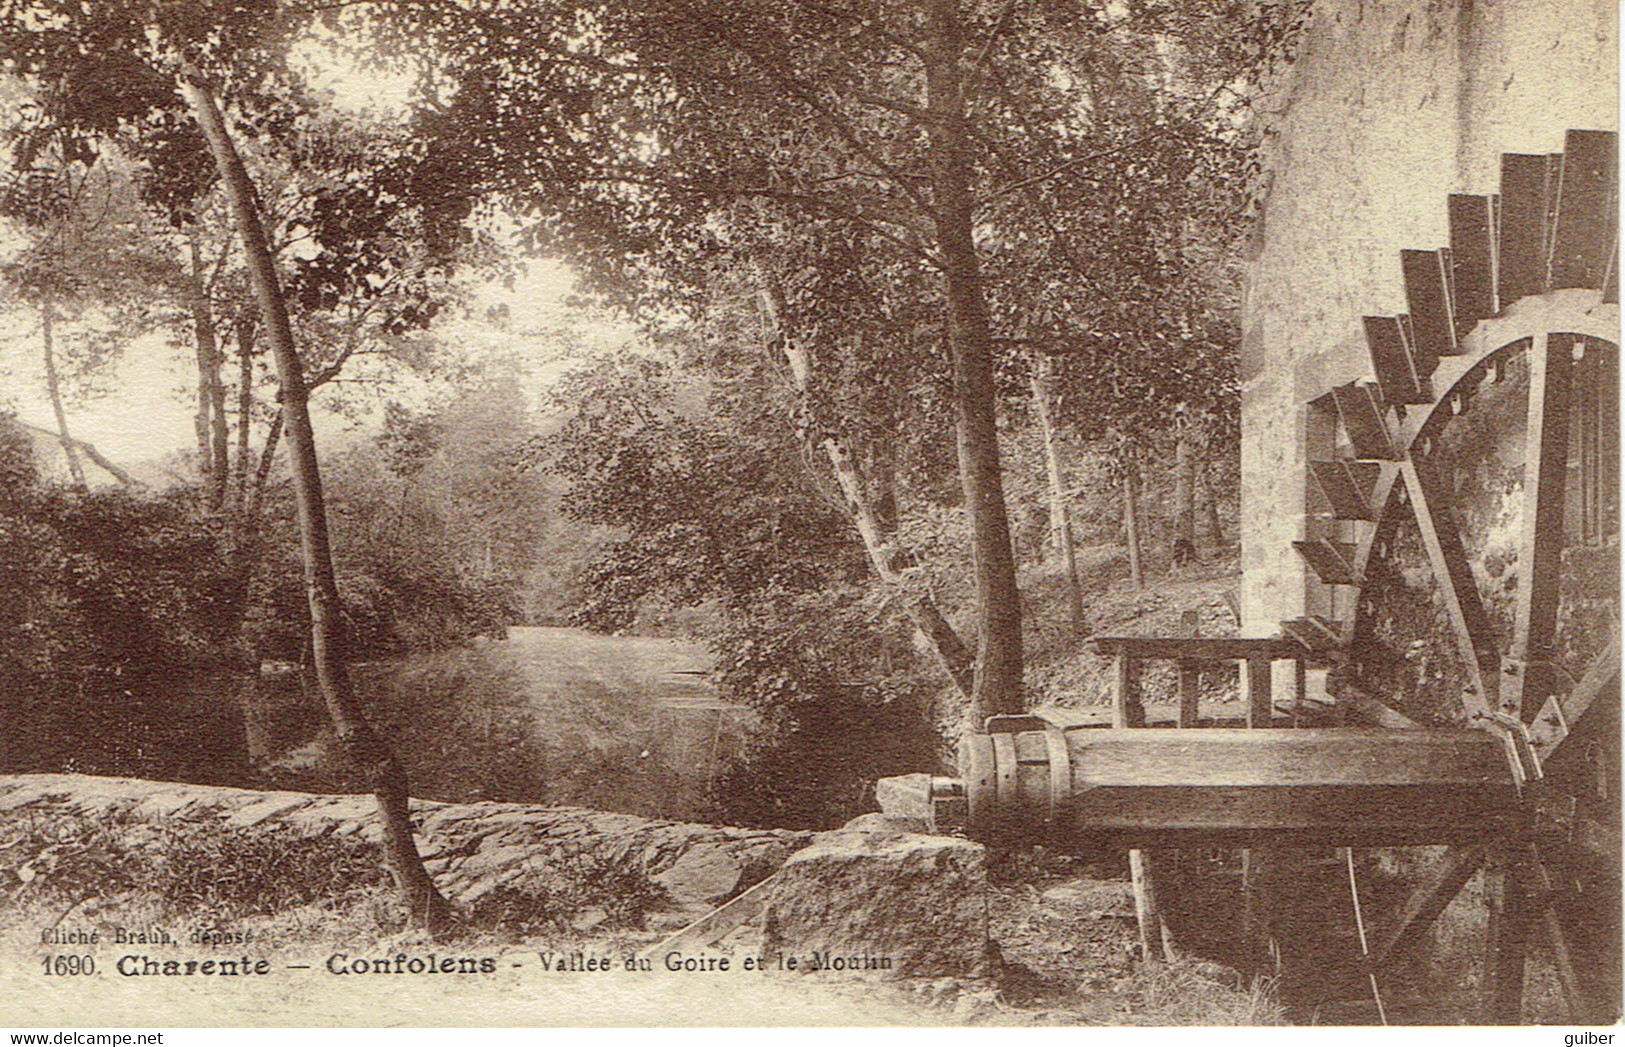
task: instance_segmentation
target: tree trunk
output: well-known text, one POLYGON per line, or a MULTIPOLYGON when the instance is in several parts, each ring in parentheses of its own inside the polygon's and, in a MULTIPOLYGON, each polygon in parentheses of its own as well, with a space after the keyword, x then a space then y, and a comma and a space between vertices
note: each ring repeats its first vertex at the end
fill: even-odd
POLYGON ((283 413, 280 409, 273 419, 260 456, 251 490, 247 514, 250 519, 257 521, 262 511, 265 491, 283 428, 283 413))
POLYGON ((189 304, 194 326, 195 352, 198 370, 198 403, 195 422, 199 451, 199 469, 207 491, 209 508, 217 511, 223 507, 228 480, 227 472, 228 436, 224 405, 225 395, 220 373, 222 362, 212 304, 204 282, 200 255, 194 230, 190 239, 190 271, 188 283, 189 304))
POLYGON ((76 449, 80 451, 96 465, 111 475, 122 485, 131 487, 138 486, 134 478, 100 453, 94 445, 82 440, 75 438, 72 443, 76 449))
POLYGON ((237 414, 237 446, 231 492, 231 510, 240 515, 245 507, 250 466, 250 440, 253 402, 253 369, 252 352, 254 341, 253 322, 246 318, 240 318, 235 325, 239 374, 237 414))
POLYGON ((975 202, 970 190, 970 148, 962 86, 963 33, 957 0, 925 0, 929 39, 924 50, 929 127, 930 171, 933 210, 945 287, 948 343, 951 351, 959 465, 971 532, 979 633, 972 708, 973 723, 995 714, 1018 714, 1023 711, 1021 611, 1014 556, 1002 487, 990 321, 973 234, 975 202))
POLYGON ((1136 460, 1131 449, 1124 443, 1120 452, 1121 485, 1124 516, 1124 527, 1129 559, 1132 585, 1137 589, 1143 587, 1144 581, 1141 560, 1141 545, 1137 493, 1138 481, 1136 460))
POLYGON ((1174 478, 1174 535, 1171 560, 1173 567, 1193 563, 1198 559, 1195 543, 1195 465, 1190 435, 1187 427, 1182 426, 1176 444, 1174 478))
POLYGON ((363 717, 349 680, 343 647, 343 629, 316 453, 308 410, 303 372, 251 182, 218 107, 193 70, 184 69, 180 85, 212 153, 237 224, 264 333, 279 374, 311 617, 311 648, 319 685, 346 758, 364 777, 380 803, 385 847, 391 872, 415 920, 432 929, 447 923, 450 908, 426 871, 414 843, 406 775, 387 744, 363 717))
POLYGON ((1209 533, 1210 547, 1216 550, 1222 550, 1226 543, 1223 529, 1220 521, 1217 496, 1212 483, 1209 466, 1205 462, 1197 471, 1197 478, 1203 496, 1204 512, 1209 533))
MULTIPOLYGON (((893 548, 886 539, 888 532, 883 526, 846 447, 832 435, 822 440, 822 447, 832 467, 877 578, 888 589, 902 594, 906 586, 893 562, 893 548)), ((963 696, 970 697, 974 691, 973 656, 928 593, 904 595, 903 608, 911 622, 931 644, 941 665, 963 696)), ((758 274, 763 285, 761 299, 789 367, 798 393, 805 399, 811 391, 811 362, 805 349, 784 331, 782 294, 764 274, 758 274)))
POLYGON ((41 326, 43 349, 43 359, 48 391, 57 425, 59 441, 64 453, 73 483, 82 487, 87 485, 85 475, 74 440, 69 432, 55 362, 54 335, 54 306, 48 297, 43 302, 41 308, 41 326))
POLYGON ((1068 607, 1073 636, 1077 639, 1086 635, 1085 617, 1081 586, 1078 575, 1070 512, 1051 409, 1052 383, 1051 359, 1044 353, 1033 353, 1031 360, 1031 386, 1035 411, 1043 435, 1048 479, 1052 544, 1056 552, 1061 558, 1068 586, 1068 607))

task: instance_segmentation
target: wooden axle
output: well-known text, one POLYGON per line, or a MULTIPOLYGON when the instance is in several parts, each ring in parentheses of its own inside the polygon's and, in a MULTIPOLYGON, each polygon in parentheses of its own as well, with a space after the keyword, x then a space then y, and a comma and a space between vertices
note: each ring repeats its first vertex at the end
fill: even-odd
POLYGON ((1217 728, 1198 731, 1070 730, 1052 729, 971 735, 959 750, 968 829, 975 836, 1059 842, 1093 840, 1131 845, 1273 842, 1312 845, 1365 846, 1468 842, 1508 832, 1515 817, 1517 789, 1502 740, 1484 732, 1467 730, 1354 728, 1263 731, 1217 728))

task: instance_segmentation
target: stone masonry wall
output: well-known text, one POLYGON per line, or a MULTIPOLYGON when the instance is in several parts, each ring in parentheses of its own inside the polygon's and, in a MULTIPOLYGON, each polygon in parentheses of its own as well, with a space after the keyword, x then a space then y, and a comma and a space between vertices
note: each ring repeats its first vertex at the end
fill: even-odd
POLYGON ((1312 580, 1289 543, 1304 536, 1306 403, 1339 383, 1372 377, 1360 317, 1406 311, 1398 254, 1402 248, 1436 248, 1447 244, 1446 199, 1450 192, 1497 192, 1501 152, 1560 152, 1567 128, 1617 130, 1618 9, 1612 0, 1323 0, 1316 4, 1294 66, 1262 108, 1269 183, 1243 303, 1242 384, 1242 608, 1246 635, 1271 636, 1281 620, 1308 612, 1312 580))

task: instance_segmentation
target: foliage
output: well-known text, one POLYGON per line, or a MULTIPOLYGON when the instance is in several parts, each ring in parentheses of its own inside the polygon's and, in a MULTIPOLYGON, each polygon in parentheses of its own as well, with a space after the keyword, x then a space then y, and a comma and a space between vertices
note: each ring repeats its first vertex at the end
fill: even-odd
POLYGON ((538 461, 569 480, 561 510, 581 522, 619 528, 620 534, 583 573, 587 597, 574 617, 579 623, 606 629, 623 627, 632 620, 639 599, 656 592, 677 604, 694 604, 713 598, 737 606, 762 590, 811 591, 861 572, 863 564, 841 513, 801 481, 806 469, 789 436, 742 426, 717 389, 666 360, 627 355, 566 377, 554 393, 557 403, 572 407, 560 430, 535 445, 538 461))
POLYGON ((377 843, 333 835, 307 836, 285 826, 260 826, 243 832, 214 825, 171 828, 153 876, 147 883, 174 912, 192 914, 210 913, 226 919, 281 912, 302 905, 336 901, 387 882, 377 843))
POLYGON ((482 894, 466 908, 467 923, 513 937, 556 934, 569 930, 573 922, 594 909, 604 915, 601 929, 642 929, 647 915, 665 904, 665 892, 648 878, 647 871, 630 862, 607 861, 592 855, 574 855, 553 863, 522 885, 503 885, 482 894))
POLYGON ((107 822, 70 813, 23 811, 0 816, 0 850, 9 890, 76 903, 92 897, 109 898, 137 888, 156 896, 169 913, 193 918, 206 914, 228 919, 280 912, 300 905, 338 901, 384 882, 376 843, 334 835, 306 836, 284 826, 261 826, 238 831, 213 823, 164 822, 142 825, 107 822))

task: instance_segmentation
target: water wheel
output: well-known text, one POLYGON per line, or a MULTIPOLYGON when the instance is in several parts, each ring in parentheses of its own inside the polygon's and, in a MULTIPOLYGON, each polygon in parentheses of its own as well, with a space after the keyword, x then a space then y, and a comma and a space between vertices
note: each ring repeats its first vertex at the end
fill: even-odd
POLYGON ((1487 1020, 1506 1025, 1523 1020, 1527 962, 1533 959, 1555 974, 1570 1021, 1616 1021, 1619 997, 1619 388, 1615 134, 1571 130, 1560 155, 1503 155, 1499 195, 1449 197, 1449 247, 1401 252, 1408 314, 1363 320, 1375 381, 1350 381, 1309 404, 1310 477, 1305 540, 1294 543, 1311 570, 1310 615, 1282 624, 1328 666, 1326 690, 1339 707, 1391 725, 1479 726, 1503 736, 1520 785, 1517 831, 1491 845, 1454 848, 1373 947, 1376 970, 1405 955, 1477 871, 1490 913, 1481 977, 1487 1020))

